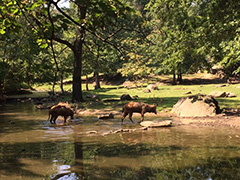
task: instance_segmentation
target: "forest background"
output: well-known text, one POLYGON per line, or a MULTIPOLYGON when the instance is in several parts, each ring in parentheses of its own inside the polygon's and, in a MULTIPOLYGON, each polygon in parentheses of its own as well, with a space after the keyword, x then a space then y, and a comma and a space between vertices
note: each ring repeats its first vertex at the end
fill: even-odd
POLYGON ((68 1, 40 0, 33 1, 29 0, 5 0, 0 2, 0 93, 12 94, 18 92, 22 89, 32 88, 37 84, 51 83, 53 93, 56 84, 60 83, 62 92, 64 92, 63 81, 70 78, 72 97, 72 101, 83 101, 82 76, 85 76, 87 81, 89 75, 93 74, 95 81, 95 89, 101 89, 99 75, 101 75, 106 79, 121 77, 136 81, 140 79, 147 80, 149 76, 172 75, 172 84, 181 84, 184 76, 198 72, 209 72, 216 68, 221 69, 224 78, 239 77, 240 53, 239 35, 240 29, 240 2, 232 0, 227 1, 223 0, 107 0, 72 0, 68 1), (59 6, 64 2, 69 2, 68 6, 59 6))

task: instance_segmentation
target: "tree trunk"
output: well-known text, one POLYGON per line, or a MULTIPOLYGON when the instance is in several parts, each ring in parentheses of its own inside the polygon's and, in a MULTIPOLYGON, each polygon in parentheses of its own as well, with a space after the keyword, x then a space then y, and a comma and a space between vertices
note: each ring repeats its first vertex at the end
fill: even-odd
POLYGON ((82 41, 83 40, 80 39, 76 40, 75 44, 74 57, 74 62, 73 79, 73 85, 72 90, 73 88, 72 97, 72 101, 84 101, 82 94, 82 86, 81 79, 82 61, 82 41))
POLYGON ((174 71, 173 74, 173 85, 176 85, 176 75, 174 71))
POLYGON ((63 71, 61 71, 60 80, 60 85, 61 91, 64 95, 63 81, 63 71))
MULTIPOLYGON (((83 48, 83 44, 85 36, 85 30, 81 27, 79 27, 77 31, 77 35, 76 39, 74 43, 74 61, 73 80, 73 86, 72 101, 84 101, 82 93, 82 83, 81 79, 82 69, 83 48)), ((83 5, 79 5, 78 10, 78 11, 80 14, 80 19, 83 20, 84 18, 85 20, 87 7, 83 5)))
POLYGON ((99 73, 95 71, 94 73, 95 81, 95 89, 100 89, 101 87, 100 86, 100 82, 99 73))
POLYGON ((181 84, 182 84, 182 73, 180 73, 182 72, 178 73, 177 81, 181 84))
POLYGON ((89 91, 88 84, 88 75, 86 73, 86 91, 89 91))
POLYGON ((55 71, 54 76, 54 78, 52 88, 52 95, 55 95, 55 87, 57 79, 57 71, 55 71))
POLYGON ((83 143, 79 142, 74 142, 74 146, 75 158, 75 162, 74 166, 76 170, 76 174, 78 178, 79 176, 79 179, 85 179, 84 176, 85 178, 84 167, 84 158, 83 154, 84 152, 83 147, 83 143))

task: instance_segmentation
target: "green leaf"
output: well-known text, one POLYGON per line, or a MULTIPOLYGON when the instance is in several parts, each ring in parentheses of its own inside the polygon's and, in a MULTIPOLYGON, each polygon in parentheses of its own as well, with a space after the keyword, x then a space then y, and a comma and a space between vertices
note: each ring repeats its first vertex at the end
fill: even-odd
POLYGON ((3 29, 0 29, 0 34, 5 34, 6 33, 5 28, 1 28, 3 29))
POLYGON ((40 47, 44 49, 45 49, 49 46, 47 45, 49 44, 45 43, 40 46, 40 47))
POLYGON ((17 14, 19 10, 20 9, 15 9, 13 12, 13 14, 17 14))

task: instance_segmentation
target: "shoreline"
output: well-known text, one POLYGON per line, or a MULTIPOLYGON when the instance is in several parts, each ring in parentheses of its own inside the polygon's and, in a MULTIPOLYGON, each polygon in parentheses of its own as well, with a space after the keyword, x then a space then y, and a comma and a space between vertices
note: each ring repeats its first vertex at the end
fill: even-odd
MULTIPOLYGON (((233 128, 240 129, 240 116, 237 114, 228 115, 224 113, 219 114, 215 116, 201 117, 181 117, 175 116, 172 114, 168 112, 158 112, 157 115, 151 113, 147 113, 143 116, 147 118, 147 119, 151 121, 148 117, 154 117, 155 120, 158 117, 162 119, 163 118, 168 118, 172 120, 173 122, 173 126, 185 126, 204 127, 208 126, 211 127, 216 127, 214 128, 220 127, 233 128)), ((121 114, 123 114, 119 111, 115 111, 108 109, 99 109, 95 110, 85 109, 83 110, 79 110, 79 112, 75 115, 78 116, 92 116, 107 115, 111 113, 117 118, 121 119, 121 114)), ((133 119, 137 119, 140 120, 141 116, 140 114, 136 113, 133 114, 133 119)), ((127 116, 124 121, 130 121, 127 116)))

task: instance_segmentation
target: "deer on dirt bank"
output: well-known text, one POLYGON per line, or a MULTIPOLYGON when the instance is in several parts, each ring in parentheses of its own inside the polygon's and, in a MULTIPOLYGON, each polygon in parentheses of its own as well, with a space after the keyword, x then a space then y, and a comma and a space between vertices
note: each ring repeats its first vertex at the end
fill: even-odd
POLYGON ((122 113, 122 123, 123 125, 123 121, 125 117, 129 114, 129 119, 134 123, 132 119, 132 116, 134 112, 142 114, 141 115, 141 121, 140 121, 141 123, 144 119, 144 114, 148 112, 157 114, 156 107, 157 109, 157 105, 154 104, 152 105, 140 102, 129 102, 129 103, 124 105, 122 111, 123 115, 122 113))

